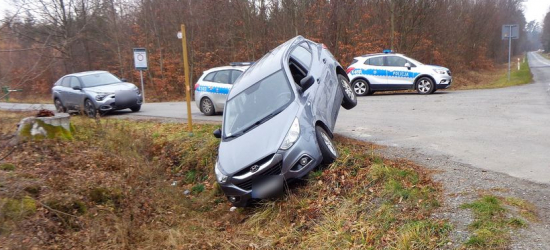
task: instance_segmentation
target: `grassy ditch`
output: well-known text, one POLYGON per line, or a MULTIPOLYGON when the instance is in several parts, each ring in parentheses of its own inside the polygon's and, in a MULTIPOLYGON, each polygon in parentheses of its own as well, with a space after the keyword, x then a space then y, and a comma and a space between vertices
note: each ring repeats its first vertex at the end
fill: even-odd
POLYGON ((527 84, 532 81, 532 75, 528 63, 527 57, 523 57, 521 57, 520 70, 517 70, 517 59, 512 61, 510 81, 508 81, 508 64, 501 65, 493 70, 485 70, 480 72, 474 71, 455 75, 456 86, 455 84, 452 88, 462 90, 473 89, 488 89, 508 87, 513 86, 527 84), (525 58, 525 61, 522 60, 525 58))
MULTIPOLYGON (((429 172, 407 161, 390 161, 372 154, 373 145, 339 137, 335 140, 341 154, 337 162, 311 173, 306 181, 294 183, 286 194, 279 198, 265 201, 257 206, 229 211, 230 205, 215 183, 212 169, 216 156, 218 141, 211 134, 217 125, 195 125, 195 136, 189 137, 182 124, 166 124, 108 119, 96 120, 73 116, 74 140, 54 140, 26 141, 20 144, 9 154, 13 147, 0 146, 0 157, 10 154, 1 162, 9 165, 0 171, 0 243, 9 248, 20 246, 24 241, 27 247, 44 249, 67 248, 133 249, 137 248, 168 249, 230 249, 234 248, 333 249, 349 248, 432 249, 444 245, 450 226, 444 221, 431 218, 431 214, 440 206, 441 187, 431 180, 429 172)), ((1 140, 8 140, 15 129, 15 122, 26 114, 0 112, 1 140)))

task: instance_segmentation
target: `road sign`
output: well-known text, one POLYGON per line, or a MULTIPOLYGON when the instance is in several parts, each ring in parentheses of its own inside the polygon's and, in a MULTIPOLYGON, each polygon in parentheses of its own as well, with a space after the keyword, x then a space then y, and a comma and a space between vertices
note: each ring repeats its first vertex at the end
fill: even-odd
POLYGON ((147 70, 148 67, 147 62, 147 53, 145 48, 134 48, 133 51, 134 55, 134 59, 135 67, 137 70, 147 70))
POLYGON ((515 24, 511 24, 507 25, 503 25, 502 28, 502 40, 508 40, 509 53, 508 58, 508 81, 510 81, 511 77, 511 40, 514 39, 518 39, 519 37, 519 25, 515 24))
POLYGON ((519 25, 515 24, 512 24, 508 25, 503 25, 502 28, 502 40, 508 40, 509 38, 514 39, 519 39, 519 25))

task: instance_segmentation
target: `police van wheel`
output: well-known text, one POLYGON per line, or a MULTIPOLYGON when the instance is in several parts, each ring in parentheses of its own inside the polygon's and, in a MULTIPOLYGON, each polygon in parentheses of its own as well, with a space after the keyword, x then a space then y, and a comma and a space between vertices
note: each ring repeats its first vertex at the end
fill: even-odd
POLYGON ((350 109, 354 108, 357 104, 357 99, 356 95, 351 86, 346 76, 345 76, 338 74, 338 80, 342 89, 343 93, 343 100, 341 105, 346 109, 350 109))
POLYGON ((368 83, 364 80, 360 79, 353 82, 353 89, 356 94, 356 95, 363 96, 368 95, 371 91, 370 92, 370 87, 368 83))
POLYGON ((209 98, 205 97, 206 98, 201 99, 200 106, 200 111, 206 115, 209 116, 211 116, 215 114, 215 111, 214 106, 212 102, 209 98))
POLYGON ((416 86, 417 92, 420 94, 431 94, 433 93, 435 89, 435 85, 431 79, 427 77, 422 77, 417 81, 416 86))

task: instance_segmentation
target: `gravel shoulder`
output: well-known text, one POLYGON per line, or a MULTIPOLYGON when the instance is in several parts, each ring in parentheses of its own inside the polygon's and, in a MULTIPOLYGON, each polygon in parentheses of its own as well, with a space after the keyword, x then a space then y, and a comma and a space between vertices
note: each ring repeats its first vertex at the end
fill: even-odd
POLYGON ((504 197, 516 197, 536 205, 539 222, 528 222, 527 226, 512 233, 512 240, 511 249, 547 249, 550 245, 550 185, 536 183, 500 173, 485 170, 451 160, 450 156, 434 155, 428 155, 420 153, 415 149, 409 149, 394 147, 381 147, 375 152, 385 157, 392 159, 407 159, 434 171, 433 177, 435 181, 440 182, 444 187, 443 203, 441 208, 435 217, 449 220, 454 227, 450 237, 452 244, 447 247, 451 249, 460 247, 462 243, 466 241, 470 235, 467 229, 468 225, 473 222, 473 215, 469 210, 460 208, 461 205, 478 199, 483 194, 491 194, 504 197))

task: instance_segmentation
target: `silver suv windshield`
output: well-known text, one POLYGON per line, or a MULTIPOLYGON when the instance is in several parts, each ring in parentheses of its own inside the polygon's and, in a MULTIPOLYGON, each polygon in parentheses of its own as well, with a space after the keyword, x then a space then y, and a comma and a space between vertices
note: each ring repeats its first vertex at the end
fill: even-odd
POLYGON ((83 87, 94 87, 98 86, 111 84, 120 82, 122 81, 115 76, 109 73, 98 73, 96 74, 87 75, 79 77, 82 79, 83 87))
POLYGON ((283 71, 281 70, 252 85, 231 99, 227 101, 224 112, 224 138, 228 138, 237 137, 247 132, 263 123, 279 113, 287 107, 292 102, 294 95, 290 85, 283 71))

